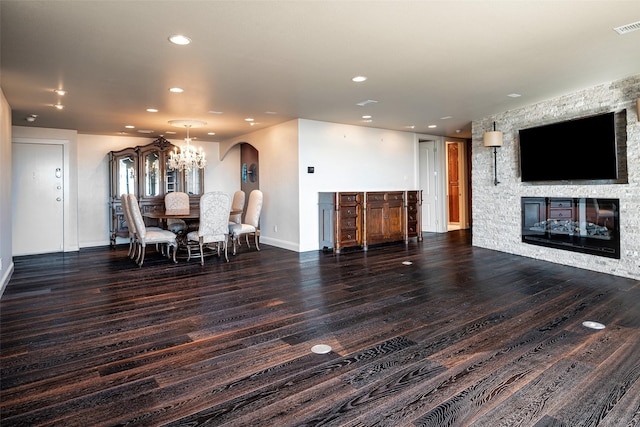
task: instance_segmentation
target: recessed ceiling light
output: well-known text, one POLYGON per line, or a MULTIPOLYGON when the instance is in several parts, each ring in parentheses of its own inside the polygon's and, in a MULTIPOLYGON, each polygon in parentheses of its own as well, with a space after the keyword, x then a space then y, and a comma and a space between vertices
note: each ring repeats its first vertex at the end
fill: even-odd
POLYGON ((148 112, 154 113, 158 112, 158 109, 153 108, 149 108, 145 110, 148 112))
POLYGON ((177 133, 174 131, 167 131, 164 133, 169 134, 173 135, 177 133))
POLYGON ((522 96, 521 94, 515 93, 510 93, 512 94, 508 94, 507 96, 513 98, 517 98, 522 96))
POLYGON ((213 114, 223 114, 223 112, 221 111, 210 110, 209 112, 208 110, 208 113, 213 114))
POLYGON ((278 112, 270 111, 265 111, 265 114, 272 115, 276 115, 277 113, 278 112))
POLYGON ((445 120, 450 119, 453 117, 451 116, 445 116, 440 118, 442 119, 440 120, 445 120))
POLYGON ((370 115, 363 115, 362 118, 365 119, 370 119, 373 117, 370 115))
POLYGON ((57 94, 62 96, 66 94, 66 91, 61 89, 56 89, 53 91, 57 94))
POLYGON ((64 107, 64 105, 60 104, 56 104, 53 106, 57 109, 62 110, 64 107))
POLYGON ((183 35, 174 35, 169 37, 169 41, 174 44, 179 45, 187 45, 191 43, 191 39, 183 35))
POLYGON ((143 129, 140 129, 136 132, 146 134, 148 134, 155 132, 152 130, 143 129))
POLYGON ((437 125, 428 125, 428 128, 432 129, 437 127, 437 125))
POLYGON ((363 82, 367 80, 367 77, 365 76, 356 76, 352 78, 352 81, 355 82, 360 83, 358 82, 363 82))
POLYGON ((215 135, 215 132, 208 132, 207 134, 212 136, 215 135))
POLYGON ((405 126, 405 128, 411 129, 415 129, 415 125, 409 125, 405 126))
POLYGON ((252 122, 255 120, 252 118, 245 118, 244 120, 248 122, 252 122))
POLYGON ((129 129, 133 129, 136 127, 133 125, 125 125, 125 128, 129 129))
POLYGON ((170 92, 177 93, 181 93, 185 91, 181 88, 177 87, 173 87, 169 89, 170 92))

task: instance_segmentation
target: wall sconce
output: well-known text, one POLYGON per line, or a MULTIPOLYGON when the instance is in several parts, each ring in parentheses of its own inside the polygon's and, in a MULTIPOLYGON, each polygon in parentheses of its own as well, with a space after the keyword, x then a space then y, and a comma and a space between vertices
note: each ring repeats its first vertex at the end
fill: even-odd
POLYGON ((500 182, 497 179, 497 147, 502 146, 503 142, 503 133, 499 131, 496 131, 496 124, 494 120, 493 125, 493 131, 485 132, 483 137, 484 147, 493 147, 494 157, 494 185, 498 186, 496 185, 500 182))

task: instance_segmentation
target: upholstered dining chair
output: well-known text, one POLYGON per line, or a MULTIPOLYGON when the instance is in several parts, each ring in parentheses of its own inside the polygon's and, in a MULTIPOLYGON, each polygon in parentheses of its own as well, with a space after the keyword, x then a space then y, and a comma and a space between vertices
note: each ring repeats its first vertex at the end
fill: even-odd
POLYGON ((129 236, 129 250, 128 255, 132 260, 134 257, 136 252, 135 229, 135 225, 130 213, 129 200, 129 194, 123 193, 121 196, 121 205, 123 212, 124 218, 127 225, 129 236))
POLYGON ((130 213, 135 229, 135 238, 139 247, 139 251, 136 262, 140 268, 143 265, 147 244, 166 245, 167 253, 167 257, 171 257, 171 248, 173 248, 173 263, 177 262, 176 257, 177 246, 176 235, 172 232, 168 230, 156 229, 147 228, 144 222, 137 199, 132 193, 128 197, 130 213))
POLYGON ((196 242, 199 246, 201 265, 204 265, 204 253, 205 245, 216 243, 218 255, 219 254, 221 245, 224 251, 225 261, 229 261, 227 253, 227 241, 229 237, 229 228, 228 221, 231 202, 231 197, 225 192, 216 191, 203 194, 200 199, 200 219, 198 231, 192 231, 187 234, 187 239, 188 259, 191 259, 191 242, 196 242))
MULTIPOLYGON (((121 197, 121 205, 128 230, 130 239, 128 256, 132 259, 135 259, 138 247, 138 243, 136 238, 135 223, 132 217, 130 207, 129 197, 135 197, 134 194, 123 193, 121 197)), ((159 227, 152 226, 150 227, 146 227, 147 230, 157 231, 162 229, 159 227)))
MULTIPOLYGON (((182 192, 171 192, 166 194, 164 199, 165 207, 165 213, 167 214, 176 215, 189 214, 190 209, 189 198, 189 194, 182 192)), ((184 233, 188 228, 187 224, 184 220, 175 218, 166 219, 167 229, 177 234, 184 233)))
POLYGON ((244 210, 245 198, 245 192, 241 190, 237 190, 234 194, 231 206, 231 212, 241 212, 239 213, 229 215, 229 225, 234 223, 239 224, 241 223, 242 215, 242 211, 244 210))
POLYGON ((229 225, 229 232, 232 237, 233 245, 233 254, 236 255, 236 247, 239 242, 240 236, 245 235, 247 246, 250 247, 249 240, 249 235, 253 233, 256 248, 259 252, 259 238, 260 232, 259 227, 259 223, 263 202, 263 193, 259 190, 252 190, 249 196, 244 222, 240 224, 233 224, 229 225))

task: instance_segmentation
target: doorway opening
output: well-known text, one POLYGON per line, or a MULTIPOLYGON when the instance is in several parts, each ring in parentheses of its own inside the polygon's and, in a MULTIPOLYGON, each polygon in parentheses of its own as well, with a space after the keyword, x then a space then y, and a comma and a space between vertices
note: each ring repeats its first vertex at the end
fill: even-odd
MULTIPOLYGON (((248 143, 241 143, 240 164, 241 162, 241 190, 244 191, 247 196, 244 204, 248 203, 248 196, 252 190, 259 189, 259 152, 255 147, 248 143)), ((243 211, 247 210, 245 204, 245 209, 243 211)))
POLYGON ((469 229, 469 212, 470 208, 469 187, 468 155, 469 151, 467 142, 457 141, 446 141, 446 169, 447 183, 446 187, 447 197, 447 231, 469 229))

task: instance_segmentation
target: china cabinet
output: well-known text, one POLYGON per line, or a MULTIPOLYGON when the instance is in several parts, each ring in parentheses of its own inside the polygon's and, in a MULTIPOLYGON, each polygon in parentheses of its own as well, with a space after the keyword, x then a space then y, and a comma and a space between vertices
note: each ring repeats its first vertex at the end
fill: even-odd
MULTIPOLYGON (((110 239, 111 245, 115 246, 117 237, 128 237, 128 230, 121 204, 121 194, 126 193, 133 193, 138 198, 142 212, 164 211, 164 197, 167 193, 177 191, 189 193, 190 199, 190 205, 192 209, 197 209, 199 205, 199 199, 203 192, 203 169, 195 169, 180 171, 168 168, 167 163, 170 152, 176 147, 162 137, 160 137, 148 145, 131 147, 109 153, 110 169, 110 239)), ((155 220, 146 218, 150 225, 156 225, 155 220)))

